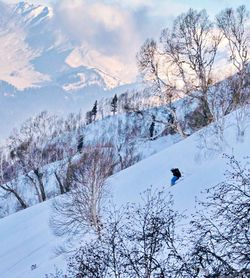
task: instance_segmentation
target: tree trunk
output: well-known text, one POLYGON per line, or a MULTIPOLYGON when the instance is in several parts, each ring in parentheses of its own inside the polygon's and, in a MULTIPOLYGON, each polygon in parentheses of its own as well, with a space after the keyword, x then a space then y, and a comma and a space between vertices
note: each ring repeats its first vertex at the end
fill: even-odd
POLYGON ((176 111, 173 109, 171 109, 171 113, 173 117, 174 121, 173 126, 174 129, 176 129, 176 131, 180 134, 183 139, 184 137, 184 139, 188 137, 188 136, 184 131, 180 123, 177 118, 176 111))
POLYGON ((23 209, 26 209, 28 206, 24 201, 20 195, 13 189, 8 186, 5 186, 1 185, 0 187, 4 190, 13 194, 20 204, 23 209))
POLYGON ((23 209, 26 209, 28 206, 26 204, 23 200, 18 193, 13 190, 14 191, 11 191, 14 195, 20 204, 23 209))
POLYGON ((38 201, 41 202, 42 202, 42 198, 37 186, 36 182, 34 180, 31 176, 28 175, 30 174, 26 174, 26 175, 32 183, 34 186, 38 197, 38 201))
POLYGON ((34 170, 34 172, 38 180, 38 183, 41 195, 42 201, 45 201, 46 200, 46 196, 44 187, 42 179, 43 174, 41 172, 40 174, 38 168, 34 170))
POLYGON ((60 193, 63 194, 65 193, 65 191, 62 183, 57 173, 56 174, 56 170, 54 173, 57 181, 60 189, 60 193))
POLYGON ((206 125, 210 124, 214 119, 209 107, 208 102, 206 99, 202 98, 201 97, 201 102, 203 115, 205 120, 206 125))

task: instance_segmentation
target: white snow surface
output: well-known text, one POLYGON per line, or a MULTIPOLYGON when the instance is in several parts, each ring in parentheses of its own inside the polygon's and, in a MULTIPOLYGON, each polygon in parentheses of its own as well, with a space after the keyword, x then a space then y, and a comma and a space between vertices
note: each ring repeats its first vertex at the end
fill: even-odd
MULTIPOLYGON (((208 158, 202 158, 201 152, 198 146, 200 138, 198 132, 188 138, 166 148, 151 156, 109 178, 108 182, 110 191, 113 197, 114 203, 119 206, 129 202, 140 202, 140 193, 151 186, 155 189, 162 188, 173 194, 175 208, 189 216, 195 211, 195 197, 202 198, 201 191, 206 188, 218 183, 224 179, 224 173, 227 168, 226 161, 223 157, 222 153, 233 154, 240 160, 249 154, 250 133, 248 129, 243 142, 238 143, 235 138, 235 127, 231 124, 226 131, 227 144, 224 144, 224 150, 220 153, 215 153, 208 158), (170 168, 177 167, 182 171, 184 178, 173 187, 169 187, 171 176, 170 168)), ((34 277, 38 278, 43 277, 47 274, 55 271, 54 264, 60 269, 64 269, 66 264, 64 257, 55 255, 55 250, 58 245, 58 238, 55 238, 50 229, 48 223, 51 211, 51 200, 24 210, 7 217, 0 220, 0 278, 34 277), (33 271, 31 265, 35 265, 33 271)), ((157 144, 162 144, 162 140, 154 142, 157 144)))

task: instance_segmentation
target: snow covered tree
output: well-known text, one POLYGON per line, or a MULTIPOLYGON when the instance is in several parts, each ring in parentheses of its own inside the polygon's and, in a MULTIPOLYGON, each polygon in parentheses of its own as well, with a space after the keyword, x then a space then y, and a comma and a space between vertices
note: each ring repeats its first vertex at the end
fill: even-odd
POLYGON ((83 142, 84 138, 83 135, 80 135, 78 139, 77 150, 79 152, 81 152, 83 147, 83 142))
POLYGON ((87 125, 92 123, 93 121, 93 116, 92 118, 93 114, 92 116, 92 111, 88 111, 87 113, 86 111, 86 123, 87 125))
POLYGON ((91 112, 93 119, 94 122, 96 120, 97 110, 97 100, 96 100, 92 109, 91 112))
POLYGON ((152 120, 151 124, 149 128, 150 137, 153 141, 154 138, 155 132, 155 116, 152 116, 152 120))

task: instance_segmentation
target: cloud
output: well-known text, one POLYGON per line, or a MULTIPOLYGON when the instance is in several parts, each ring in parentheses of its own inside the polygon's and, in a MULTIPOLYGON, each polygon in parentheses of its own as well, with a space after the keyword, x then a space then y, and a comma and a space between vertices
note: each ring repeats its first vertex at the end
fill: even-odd
POLYGON ((108 65, 100 67, 106 72, 108 67, 111 70, 108 72, 122 79, 127 82, 129 78, 136 77, 137 72, 136 59, 136 54, 147 37, 158 39, 161 31, 167 25, 169 16, 180 13, 186 7, 180 4, 176 4, 171 0, 160 1, 148 0, 125 0, 127 1, 109 0, 104 1, 98 0, 62 0, 54 3, 54 8, 55 20, 62 30, 73 40, 73 44, 77 44, 79 47, 77 51, 73 52, 67 60, 70 65, 94 65, 90 61, 88 54, 84 57, 85 49, 91 51, 91 57, 94 57, 93 52, 102 62, 95 66, 105 65, 104 61, 109 61, 108 65), (113 70, 114 64, 116 66, 113 70))
MULTIPOLYGON (((146 38, 153 38, 158 39, 162 29, 172 24, 174 18, 181 13, 185 12, 191 7, 197 9, 208 8, 215 9, 216 5, 210 5, 211 2, 215 3, 216 0, 205 0, 201 2, 197 0, 100 0, 27 0, 25 1, 40 3, 44 4, 49 2, 53 6, 55 18, 53 22, 61 29, 61 33, 70 39, 73 45, 79 47, 81 53, 88 49, 100 54, 100 57, 105 57, 117 60, 115 64, 127 65, 127 71, 135 72, 136 64, 135 56, 146 38)), ((222 0, 225 6, 229 0, 222 0)), ((3 0, 6 2, 19 0, 3 0)), ((76 57, 73 64, 77 64, 76 57)), ((238 0, 230 0, 234 2, 238 0)))
POLYGON ((54 6, 56 16, 63 28, 68 34, 72 38, 79 43, 83 42, 93 48, 99 50, 99 51, 108 55, 119 55, 124 52, 130 52, 140 39, 137 32, 133 17, 129 12, 117 5, 107 4, 100 1, 76 0, 64 0, 54 6))
MULTIPOLYGON (((125 72, 131 72, 131 74, 126 74, 126 76, 135 76, 136 72, 136 61, 135 57, 138 50, 144 39, 144 37, 138 28, 138 26, 135 13, 128 10, 115 3, 104 3, 103 1, 77 0, 63 0, 54 6, 55 20, 72 41, 85 49, 85 48, 100 54, 97 56, 105 58, 105 55, 110 62, 112 58, 114 63, 110 63, 105 67, 112 67, 112 65, 119 65, 120 73, 125 72)), ((76 56, 73 60, 77 60, 76 56)), ((119 72, 115 68, 114 71, 119 72)))
POLYGON ((109 3, 113 4, 117 4, 121 6, 122 7, 135 10, 139 8, 143 8, 146 7, 150 8, 154 8, 155 4, 155 1, 153 0, 128 0, 124 1, 116 0, 110 0, 109 3))

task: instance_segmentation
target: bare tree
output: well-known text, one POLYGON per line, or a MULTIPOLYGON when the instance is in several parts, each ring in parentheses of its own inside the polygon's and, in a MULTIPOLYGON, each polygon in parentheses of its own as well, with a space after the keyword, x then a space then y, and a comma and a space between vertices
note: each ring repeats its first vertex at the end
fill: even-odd
POLYGON ((73 161, 70 169, 71 173, 70 178, 70 191, 54 202, 54 215, 51 220, 51 224, 57 235, 84 233, 88 227, 92 227, 97 233, 100 233, 101 227, 101 213, 103 200, 105 192, 105 179, 113 173, 114 165, 114 154, 112 148, 103 148, 100 146, 95 146, 95 147, 87 149, 82 153, 81 157, 73 161))
POLYGON ((249 277, 250 271, 250 231, 249 227, 250 219, 250 174, 249 163, 243 164, 239 162, 232 156, 228 156, 230 169, 226 173, 226 181, 219 184, 208 190, 208 195, 206 200, 200 203, 201 209, 192 223, 193 228, 190 234, 194 237, 195 246, 192 255, 197 267, 201 269, 205 269, 207 274, 206 277, 249 277))
POLYGON ((39 202, 45 201, 47 199, 44 180, 43 166, 57 159, 59 154, 57 146, 48 142, 52 139, 59 120, 56 116, 50 115, 45 111, 39 114, 35 117, 29 119, 22 124, 19 130, 14 130, 12 134, 8 139, 8 144, 7 148, 9 153, 8 158, 10 164, 16 169, 15 173, 16 175, 13 180, 23 175, 23 177, 34 189, 39 202))
POLYGON ((28 207, 28 205, 24 199, 22 195, 21 188, 17 186, 18 183, 16 179, 17 175, 17 170, 16 166, 12 163, 6 160, 3 155, 3 153, 1 150, 0 157, 1 155, 0 166, 0 189, 7 194, 11 194, 15 197, 19 204, 22 209, 24 209, 28 207))
POLYGON ((193 272, 188 266, 184 256, 180 251, 181 247, 181 243, 176 235, 175 226, 180 219, 180 215, 172 210, 172 200, 161 192, 154 193, 150 190, 143 195, 143 204, 130 204, 125 208, 119 211, 111 212, 105 223, 100 237, 90 243, 88 242, 79 249, 76 254, 71 260, 69 267, 70 274, 75 277, 108 277, 125 278, 129 277, 148 278, 159 277, 163 278, 168 277, 194 277, 193 272))
POLYGON ((173 74, 177 80, 182 83, 182 90, 184 94, 198 100, 202 108, 202 116, 208 124, 213 120, 213 116, 210 110, 209 103, 209 88, 212 84, 212 71, 218 47, 221 37, 215 34, 213 30, 213 26, 205 10, 198 12, 192 9, 190 9, 187 13, 183 13, 175 19, 172 29, 164 29, 162 33, 161 40, 163 47, 163 53, 172 67, 173 74))
POLYGON ((235 77, 231 79, 231 85, 233 90, 233 94, 230 105, 228 108, 228 113, 236 108, 235 115, 237 130, 237 138, 241 141, 243 137, 245 132, 246 127, 245 122, 246 124, 247 117, 249 117, 249 88, 247 92, 249 73, 249 41, 250 37, 249 36, 250 32, 249 27, 250 14, 247 10, 245 6, 240 6, 235 10, 231 8, 226 9, 220 13, 217 17, 217 24, 226 39, 228 43, 230 56, 230 60, 234 66, 237 72, 235 77))
MULTIPOLYGON (((183 137, 188 137, 184 131, 176 112, 176 108, 173 104, 173 100, 176 96, 177 91, 175 87, 161 77, 161 70, 160 55, 157 43, 153 40, 148 39, 142 46, 137 56, 138 67, 140 71, 144 76, 144 78, 152 83, 152 89, 157 96, 161 99, 164 99, 164 104, 165 104, 169 114, 173 117, 172 127, 183 137)), ((166 125, 170 125, 167 121, 166 125)))
POLYGON ((140 160, 140 154, 136 147, 136 138, 138 138, 139 134, 139 129, 137 125, 136 126, 136 121, 132 124, 127 121, 127 118, 124 123, 121 119, 117 119, 115 123, 114 129, 116 132, 115 139, 114 137, 110 143, 110 146, 113 146, 120 165, 120 170, 126 169, 128 167, 136 163, 140 160))
POLYGON ((219 83, 210 88, 210 110, 213 116, 214 121, 208 128, 201 130, 198 134, 199 140, 197 140, 198 144, 197 146, 199 150, 197 156, 199 159, 223 152, 223 151, 228 144, 225 136, 225 132, 227 120, 226 120, 225 116, 229 107, 231 102, 230 98, 231 92, 228 79, 224 81, 219 83))
POLYGON ((27 141, 12 149, 11 152, 12 160, 20 170, 20 172, 34 188, 36 192, 39 202, 46 201, 46 194, 43 179, 43 173, 42 166, 44 166, 43 150, 34 144, 32 144, 32 141, 27 141))
POLYGON ((217 17, 217 23, 228 43, 230 52, 230 60, 233 64, 237 71, 237 82, 234 96, 232 100, 232 104, 235 108, 237 104, 241 104, 244 100, 243 94, 242 90, 246 81, 247 70, 249 62, 249 53, 248 55, 249 47, 249 30, 247 26, 248 22, 250 18, 249 12, 247 11, 245 6, 239 6, 235 11, 231 8, 226 9, 220 13, 217 17))
POLYGON ((73 183, 73 175, 74 167, 72 163, 72 157, 68 157, 68 158, 62 161, 58 162, 58 164, 54 172, 54 175, 58 185, 60 192, 60 194, 63 194, 68 192, 71 190, 73 183))

